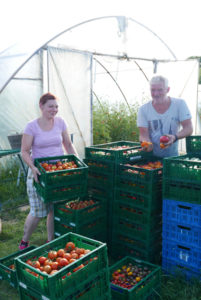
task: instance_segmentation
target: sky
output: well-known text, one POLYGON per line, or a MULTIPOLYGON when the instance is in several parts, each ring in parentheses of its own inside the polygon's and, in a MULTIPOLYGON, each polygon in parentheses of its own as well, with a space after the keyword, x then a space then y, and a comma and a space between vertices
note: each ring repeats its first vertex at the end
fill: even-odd
POLYGON ((18 41, 31 36, 45 36, 46 33, 51 36, 71 26, 83 21, 93 18, 104 16, 124 15, 132 18, 146 26, 158 35, 173 51, 176 55, 178 59, 185 59, 190 56, 201 56, 201 47, 200 30, 201 26, 200 7, 200 0, 126 0, 122 1, 116 0, 47 0, 28 0, 1 0, 1 11, 0 26, 1 30, 0 51, 1 51, 18 41))

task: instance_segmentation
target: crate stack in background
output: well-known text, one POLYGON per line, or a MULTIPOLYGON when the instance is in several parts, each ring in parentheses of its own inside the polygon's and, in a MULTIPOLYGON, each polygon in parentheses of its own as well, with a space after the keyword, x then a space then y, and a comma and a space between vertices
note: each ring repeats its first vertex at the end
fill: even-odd
POLYGON ((109 248, 112 257, 122 257, 126 255, 137 257, 144 260, 157 263, 160 261, 161 247, 161 239, 162 225, 161 221, 162 207, 162 161, 150 154, 144 154, 140 157, 136 156, 134 162, 125 162, 117 165, 117 171, 115 191, 115 195, 113 203, 113 215, 112 238, 109 248))
POLYGON ((106 204, 107 220, 107 237, 108 245, 111 238, 112 230, 113 206, 115 186, 116 169, 118 164, 127 157, 128 158, 138 154, 140 148, 140 144, 135 142, 119 141, 120 142, 115 142, 104 144, 87 147, 85 149, 85 158, 84 162, 88 165, 88 191, 89 195, 98 199, 106 204))
POLYGON ((51 300, 80 299, 84 300, 91 299, 101 299, 106 300, 111 299, 110 295, 109 274, 107 251, 106 244, 85 237, 74 233, 68 233, 46 244, 19 256, 15 259, 15 263, 19 287, 20 299, 36 299, 40 300, 44 299, 51 300), (64 265, 61 263, 62 257, 59 263, 60 269, 50 273, 42 271, 34 266, 34 263, 42 257, 48 258, 49 253, 54 252, 58 254, 60 250, 65 250, 65 253, 71 255, 72 249, 77 253, 82 250, 82 255, 68 264, 64 265))
POLYGON ((163 206, 162 257, 162 266, 163 270, 173 274, 183 274, 187 280, 193 277, 201 278, 201 195, 201 136, 191 136, 186 138, 186 144, 187 154, 182 156, 166 158, 164 160, 163 195, 163 206))

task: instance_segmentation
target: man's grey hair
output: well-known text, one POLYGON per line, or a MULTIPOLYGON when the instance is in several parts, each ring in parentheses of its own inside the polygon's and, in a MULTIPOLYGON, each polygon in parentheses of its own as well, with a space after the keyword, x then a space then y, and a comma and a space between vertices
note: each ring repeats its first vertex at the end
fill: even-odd
POLYGON ((158 83, 163 83, 166 88, 168 88, 169 84, 168 79, 165 77, 161 75, 156 75, 152 77, 150 81, 150 85, 158 83))

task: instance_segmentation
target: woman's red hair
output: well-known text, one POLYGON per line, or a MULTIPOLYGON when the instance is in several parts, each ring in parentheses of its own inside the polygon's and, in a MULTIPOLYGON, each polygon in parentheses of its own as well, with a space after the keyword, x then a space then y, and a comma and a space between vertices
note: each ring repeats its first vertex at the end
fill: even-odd
POLYGON ((51 93, 48 92, 48 93, 43 94, 40 99, 39 104, 43 105, 49 100, 58 100, 56 96, 51 93))

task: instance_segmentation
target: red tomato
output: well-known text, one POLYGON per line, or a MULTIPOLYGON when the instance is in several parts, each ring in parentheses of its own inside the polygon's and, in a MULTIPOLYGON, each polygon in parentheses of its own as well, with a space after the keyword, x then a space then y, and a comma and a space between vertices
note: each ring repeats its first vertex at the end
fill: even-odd
POLYGON ((51 266, 49 265, 45 265, 44 268, 44 272, 48 273, 49 274, 52 270, 51 266))
POLYGON ((169 142, 169 137, 164 135, 165 136, 161 136, 160 139, 161 144, 162 143, 166 143, 169 142))
POLYGON ((67 251, 71 251, 75 248, 75 244, 72 242, 68 242, 65 247, 67 251))
POLYGON ((71 254, 69 253, 65 253, 63 257, 63 258, 67 258, 65 259, 69 260, 71 259, 71 254))
POLYGON ((63 256, 65 253, 64 249, 59 249, 57 252, 57 256, 62 257, 63 257, 63 256))
POLYGON ((64 258, 63 257, 60 261, 59 265, 62 267, 68 265, 68 260, 64 258))
POLYGON ((32 266, 35 268, 40 268, 40 263, 37 259, 36 261, 33 261, 32 266))
POLYGON ((38 261, 41 262, 39 263, 43 265, 45 261, 47 258, 43 256, 42 256, 38 258, 38 261))
POLYGON ((56 259, 57 255, 57 251, 51 250, 50 252, 49 250, 48 257, 48 258, 52 260, 56 259))
POLYGON ((51 266, 52 264, 52 260, 48 259, 46 259, 44 263, 44 266, 49 265, 51 266))
POLYGON ((57 262, 53 262, 51 266, 52 270, 57 270, 59 265, 59 263, 57 262))
POLYGON ((71 258, 78 259, 79 255, 75 252, 73 254, 72 252, 71 258))

